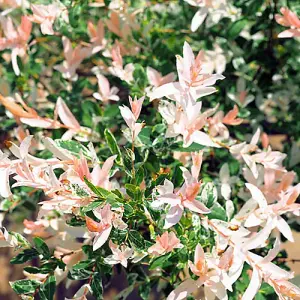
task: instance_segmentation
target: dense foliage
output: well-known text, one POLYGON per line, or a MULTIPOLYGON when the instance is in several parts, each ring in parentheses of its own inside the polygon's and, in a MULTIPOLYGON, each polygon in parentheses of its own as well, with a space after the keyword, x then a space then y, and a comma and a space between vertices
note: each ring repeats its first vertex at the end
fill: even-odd
POLYGON ((300 288, 290 282, 294 275, 286 268, 287 253, 281 251, 281 242, 293 240, 292 229, 298 230, 300 206, 297 201, 300 191, 297 179, 300 174, 299 69, 300 6, 297 0, 184 0, 179 1, 121 0, 72 0, 52 1, 0 0, 2 11, 0 15, 0 119, 0 176, 1 220, 0 246, 13 247, 16 252, 10 264, 24 264, 24 278, 10 283, 13 290, 24 299, 61 299, 65 297, 102 299, 105 292, 111 288, 113 276, 120 272, 127 280, 127 286, 114 299, 130 299, 135 292, 142 299, 181 299, 188 297, 211 299, 296 299, 300 297, 300 288), (75 295, 56 293, 57 286, 80 287, 75 295))

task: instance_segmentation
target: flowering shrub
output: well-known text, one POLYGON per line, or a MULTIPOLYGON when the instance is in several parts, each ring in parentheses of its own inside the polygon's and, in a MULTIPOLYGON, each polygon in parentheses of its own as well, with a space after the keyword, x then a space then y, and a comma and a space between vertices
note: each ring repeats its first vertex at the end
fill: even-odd
POLYGON ((293 273, 286 268, 286 253, 281 251, 281 243, 286 240, 293 241, 292 227, 296 230, 300 212, 298 175, 300 171, 299 112, 296 96, 299 92, 299 59, 295 59, 299 51, 300 21, 296 13, 296 1, 289 1, 290 11, 285 1, 243 0, 128 1, 116 0, 111 1, 95 0, 50 2, 6 0, 0 2, 3 9, 0 16, 1 128, 0 173, 1 218, 0 247, 12 247, 15 251, 10 264, 24 264, 24 278, 10 283, 13 290, 24 299, 53 299, 57 285, 79 291, 58 293, 57 298, 87 299, 90 295, 99 300, 110 287, 116 271, 127 277, 127 287, 117 295, 116 299, 130 298, 134 290, 143 299, 149 299, 151 292, 156 298, 181 299, 188 297, 228 299, 295 299, 300 297, 300 288, 292 283, 293 273))

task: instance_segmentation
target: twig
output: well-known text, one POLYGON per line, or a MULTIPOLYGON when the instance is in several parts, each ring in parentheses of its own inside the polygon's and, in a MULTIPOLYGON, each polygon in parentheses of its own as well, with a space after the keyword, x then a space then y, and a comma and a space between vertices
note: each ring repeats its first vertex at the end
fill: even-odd
POLYGON ((135 178, 135 174, 134 159, 135 161, 134 152, 134 141, 135 133, 133 130, 132 137, 132 149, 131 147, 132 153, 132 158, 131 156, 132 160, 131 158, 132 168, 132 174, 133 178, 135 178))
POLYGON ((276 260, 284 262, 290 262, 294 264, 295 263, 300 262, 300 259, 296 259, 284 258, 279 258, 276 260))

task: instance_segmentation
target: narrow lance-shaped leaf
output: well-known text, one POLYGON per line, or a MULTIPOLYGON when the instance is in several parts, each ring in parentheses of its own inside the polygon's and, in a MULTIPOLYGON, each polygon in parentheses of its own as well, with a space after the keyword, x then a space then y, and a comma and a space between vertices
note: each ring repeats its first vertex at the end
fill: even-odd
POLYGON ((41 299, 42 300, 53 300, 55 294, 56 284, 56 279, 54 275, 50 275, 45 282, 40 288, 39 294, 41 299))
POLYGON ((43 258, 46 259, 50 258, 51 254, 49 249, 47 245, 41 238, 37 237, 33 238, 34 243, 37 250, 42 256, 43 254, 43 258))
POLYGON ((112 154, 115 155, 115 154, 118 155, 116 159, 116 163, 120 165, 123 165, 123 160, 121 151, 117 143, 116 139, 109 129, 105 129, 104 133, 106 141, 109 147, 112 154))
POLYGON ((96 272, 95 272, 92 277, 91 283, 90 284, 92 291, 93 295, 95 296, 97 300, 99 300, 103 299, 103 292, 102 279, 100 273, 96 272))

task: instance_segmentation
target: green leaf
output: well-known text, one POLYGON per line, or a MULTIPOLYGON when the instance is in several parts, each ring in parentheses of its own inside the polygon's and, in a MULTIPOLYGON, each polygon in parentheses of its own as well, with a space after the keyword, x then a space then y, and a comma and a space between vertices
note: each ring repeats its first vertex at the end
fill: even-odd
POLYGON ((92 156, 89 150, 85 146, 78 142, 73 140, 65 140, 57 139, 54 141, 58 147, 64 150, 66 150, 71 154, 79 159, 81 154, 85 156, 86 158, 91 159, 92 157, 92 156))
POLYGON ((33 294, 40 285, 40 283, 34 280, 24 279, 23 280, 13 281, 15 282, 10 282, 10 284, 12 288, 18 295, 27 294, 33 294))
POLYGON ((15 201, 9 198, 5 199, 3 199, 1 203, 2 209, 4 211, 9 211, 14 209, 14 205, 15 201))
POLYGON ((103 290, 101 274, 99 272, 95 272, 93 275, 90 285, 92 290, 93 295, 95 296, 97 300, 103 299, 103 290))
POLYGON ((171 254, 166 254, 168 255, 161 256, 155 259, 154 260, 150 265, 149 269, 152 270, 158 268, 163 268, 169 266, 173 264, 173 262, 169 261, 171 254))
POLYGON ((165 132, 166 128, 166 125, 164 124, 157 124, 152 127, 152 132, 156 132, 160 134, 164 132, 165 132))
MULTIPOLYGON (((98 196, 102 198, 103 196, 104 198, 104 194, 101 190, 101 188, 96 186, 91 182, 84 176, 84 180, 87 185, 91 190, 93 192, 98 196)), ((104 190, 103 188, 102 190, 104 190)))
POLYGON ((133 199, 137 201, 141 200, 142 198, 142 192, 139 187, 140 186, 138 186, 131 184, 125 184, 126 192, 128 195, 129 196, 133 199))
POLYGON ((88 279, 91 275, 93 273, 94 261, 90 260, 86 260, 88 261, 82 261, 73 266, 73 268, 69 271, 68 276, 69 279, 76 280, 81 280, 88 279))
POLYGON ((124 209, 124 216, 127 217, 128 217, 133 214, 134 210, 132 206, 128 203, 124 203, 123 205, 124 209))
POLYGON ((42 274, 43 273, 50 273, 52 272, 57 268, 59 260, 54 260, 56 261, 49 261, 45 263, 44 263, 40 266, 42 274))
POLYGON ((145 126, 141 131, 138 136, 138 137, 143 144, 147 146, 152 146, 152 142, 150 136, 151 136, 152 128, 149 126, 145 126))
POLYGON ((237 57, 233 59, 232 62, 233 67, 237 70, 242 69, 246 64, 246 63, 243 57, 237 57))
POLYGON ((48 277, 46 281, 40 288, 39 294, 41 299, 44 300, 53 300, 55 292, 56 286, 56 279, 54 275, 52 275, 48 277))
POLYGON ((10 263, 13 264, 22 264, 26 262, 31 260, 39 255, 39 252, 35 249, 31 248, 33 249, 26 249, 21 252, 15 257, 11 259, 10 263))
POLYGON ((82 124, 90 128, 92 128, 94 127, 93 116, 97 116, 99 115, 97 104, 87 100, 85 101, 83 101, 81 105, 81 114, 82 124))
POLYGON ((129 233, 128 238, 133 247, 139 250, 144 250, 145 246, 145 242, 144 239, 138 231, 134 230, 130 230, 129 233))
POLYGON ((217 190, 213 183, 212 182, 208 182, 204 184, 203 184, 201 192, 201 201, 209 208, 211 208, 217 200, 218 197, 217 190))
POLYGON ((127 230, 123 230, 115 229, 112 232, 112 233, 110 237, 113 241, 120 245, 120 244, 124 243, 125 240, 127 235, 127 230))
POLYGON ((138 89, 136 90, 140 90, 146 87, 147 83, 147 76, 145 71, 142 65, 136 63, 135 65, 134 63, 134 70, 133 74, 135 81, 135 85, 137 85, 138 89))
POLYGON ((80 5, 76 5, 78 6, 71 7, 69 11, 69 21, 72 27, 76 27, 78 26, 78 22, 81 14, 82 14, 82 7, 80 5))
POLYGON ((259 293, 257 293, 255 297, 255 300, 266 300, 267 299, 263 294, 259 293))
POLYGON ((49 262, 51 263, 47 263, 40 266, 39 268, 31 266, 25 267, 24 266, 24 271, 31 274, 48 274, 54 271, 58 265, 58 263, 54 262, 49 262))
POLYGON ((139 187, 133 184, 127 183, 125 184, 126 192, 128 192, 134 194, 139 190, 139 187))
POLYGON ((234 161, 229 162, 229 166, 230 174, 233 175, 237 175, 240 169, 240 163, 236 160, 232 160, 234 161))
POLYGON ((151 290, 151 283, 149 280, 148 282, 144 282, 143 284, 139 286, 139 293, 142 299, 144 300, 148 300, 149 298, 149 297, 151 290))
POLYGON ((107 199, 108 198, 116 199, 118 197, 115 194, 101 187, 96 186, 85 178, 84 179, 85 182, 91 190, 98 196, 101 198, 107 199))
POLYGON ((225 221, 227 221, 227 218, 225 209, 217 202, 216 202, 211 209, 211 211, 208 215, 208 218, 211 219, 217 219, 225 221))
POLYGON ((130 149, 129 148, 125 148, 124 158, 123 163, 124 161, 124 165, 126 169, 126 173, 130 176, 132 176, 131 171, 132 173, 132 162, 136 161, 135 160, 135 156, 134 152, 130 149))
POLYGON ((145 175, 144 172, 144 168, 142 166, 136 171, 135 178, 135 183, 138 187, 141 184, 144 179, 145 175))
POLYGON ((93 210, 99 206, 103 203, 103 200, 106 200, 107 203, 116 204, 118 200, 119 201, 122 201, 122 199, 118 198, 118 196, 114 193, 100 187, 98 187, 93 184, 84 177, 84 180, 85 182, 88 186, 100 199, 101 200, 91 202, 91 203, 86 206, 82 207, 81 210, 83 213, 87 213, 89 211, 93 210))
POLYGON ((245 10, 245 11, 248 15, 252 15, 257 13, 262 5, 265 3, 264 0, 248 0, 247 6, 245 10))
POLYGON ((90 211, 92 211, 98 207, 103 203, 103 200, 99 200, 101 201, 94 201, 87 205, 88 206, 81 207, 81 210, 84 214, 90 211))
POLYGON ((33 240, 34 243, 37 251, 42 255, 44 259, 49 259, 51 256, 51 254, 49 249, 47 245, 42 239, 38 237, 34 237, 33 240))
POLYGON ((120 114, 119 105, 109 105, 105 107, 104 114, 103 113, 104 118, 107 118, 108 120, 112 120, 120 114))
POLYGON ((123 164, 123 160, 121 151, 114 136, 109 129, 105 129, 104 133, 106 141, 108 145, 110 150, 113 155, 117 155, 116 162, 118 164, 122 166, 123 164))
POLYGON ((229 29, 227 33, 229 38, 234 39, 239 36, 240 33, 248 23, 248 20, 244 19, 242 19, 233 23, 229 29))
POLYGON ((40 268, 29 266, 31 267, 24 267, 24 271, 26 271, 28 273, 33 274, 37 274, 41 273, 41 269, 40 268))
POLYGON ((18 246, 24 248, 31 248, 31 246, 27 239, 20 234, 16 232, 9 232, 11 235, 15 237, 18 243, 18 246))
POLYGON ((93 246, 91 245, 84 245, 83 244, 82 249, 84 253, 84 255, 85 253, 90 260, 93 256, 93 252, 94 254, 93 250, 93 246))
POLYGON ((273 287, 268 284, 264 282, 263 282, 259 290, 259 293, 266 295, 269 295, 274 293, 274 291, 273 287))

